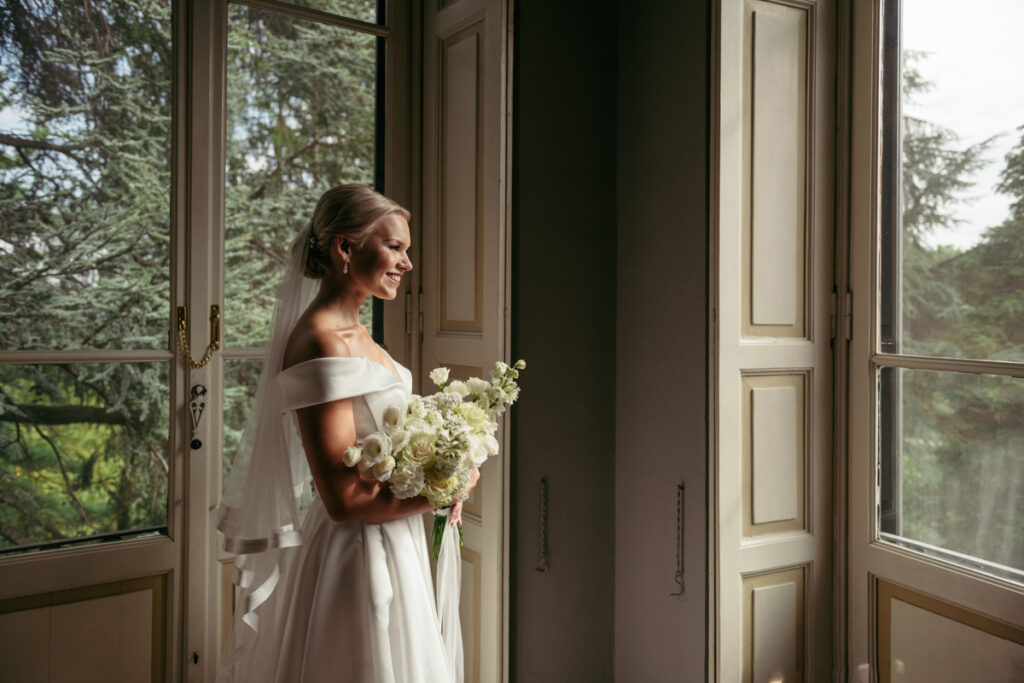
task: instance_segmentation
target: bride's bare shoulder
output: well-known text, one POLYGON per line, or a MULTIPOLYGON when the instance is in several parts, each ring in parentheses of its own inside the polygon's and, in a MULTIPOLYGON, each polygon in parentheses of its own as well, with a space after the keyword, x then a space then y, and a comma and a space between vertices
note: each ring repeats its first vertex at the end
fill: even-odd
POLYGON ((361 355, 358 350, 358 330, 354 328, 346 329, 334 329, 314 325, 304 324, 300 321, 289 337, 283 360, 283 368, 287 368, 302 362, 316 358, 361 355))

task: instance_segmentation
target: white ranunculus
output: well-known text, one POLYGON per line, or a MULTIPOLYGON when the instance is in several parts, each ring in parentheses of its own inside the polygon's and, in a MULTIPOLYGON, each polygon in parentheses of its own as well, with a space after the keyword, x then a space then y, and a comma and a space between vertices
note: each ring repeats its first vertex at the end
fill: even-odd
POLYGON ((399 430, 390 435, 392 443, 392 453, 396 453, 402 449, 409 441, 409 432, 403 430, 399 430))
POLYGON ((396 465, 394 458, 389 456, 373 466, 372 471, 375 480, 382 482, 388 481, 391 477, 396 465))
POLYGON ((454 380, 445 387, 444 391, 448 393, 453 393, 458 395, 462 398, 466 397, 469 393, 466 383, 460 380, 454 380))
POLYGON ((480 467, 490 454, 489 453, 483 438, 474 435, 470 440, 468 455, 469 460, 473 467, 480 467))
POLYGON ((357 467, 358 472, 361 478, 367 481, 374 481, 373 470, 373 464, 369 463, 365 457, 358 462, 357 467))
POLYGON ((412 463, 404 462, 394 469, 389 482, 392 492, 396 498, 405 499, 418 495, 422 489, 424 484, 424 479, 423 470, 419 467, 412 463))
POLYGON ((473 377, 466 381, 468 391, 471 396, 476 397, 483 396, 490 387, 490 383, 480 378, 473 377))
POLYGON ((443 388, 449 377, 449 369, 446 367, 437 367, 429 373, 429 377, 434 384, 443 388))
POLYGON ((382 422, 385 432, 390 434, 396 431, 404 424, 405 412, 402 406, 392 404, 385 408, 382 415, 382 422))
POLYGON ((423 418, 415 418, 406 422, 404 431, 411 433, 409 434, 428 433, 434 433, 434 426, 428 421, 428 415, 425 413, 423 418))
POLYGON ((493 370, 492 371, 492 376, 496 379, 500 378, 509 371, 509 367, 505 362, 497 361, 493 370))
POLYGON ((343 461, 346 466, 351 467, 355 467, 360 461, 362 457, 362 452, 360 448, 356 446, 347 448, 343 455, 343 461))
POLYGON ((414 395, 410 398, 408 406, 408 412, 415 417, 420 418, 425 417, 427 410, 422 397, 414 395))
POLYGON ((369 435, 363 440, 362 449, 362 461, 366 461, 370 465, 376 465, 391 454, 392 446, 390 437, 383 433, 378 432, 369 435))

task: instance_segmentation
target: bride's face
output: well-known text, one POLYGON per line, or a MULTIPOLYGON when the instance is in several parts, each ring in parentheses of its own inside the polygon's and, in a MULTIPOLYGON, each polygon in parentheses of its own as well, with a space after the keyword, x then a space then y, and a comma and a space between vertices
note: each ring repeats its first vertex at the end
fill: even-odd
POLYGON ((410 231, 407 220, 397 213, 389 213, 376 221, 372 230, 361 246, 350 251, 349 276, 356 285, 381 299, 394 299, 401 283, 402 276, 413 268, 407 252, 411 243, 410 231))

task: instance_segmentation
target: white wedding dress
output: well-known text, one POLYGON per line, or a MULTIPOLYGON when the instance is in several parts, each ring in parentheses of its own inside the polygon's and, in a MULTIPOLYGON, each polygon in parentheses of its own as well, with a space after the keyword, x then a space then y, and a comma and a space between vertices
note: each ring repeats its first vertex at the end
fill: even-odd
MULTIPOLYGON (((437 609, 422 514, 384 523, 334 522, 317 498, 306 514, 301 526, 302 544, 290 549, 282 567, 282 579, 272 598, 258 608, 258 637, 243 665, 245 680, 281 683, 450 683, 461 679, 449 662, 437 609)), ((381 415, 388 404, 406 405, 411 388, 411 372, 394 362, 400 377, 381 364, 363 357, 318 358, 287 368, 276 376, 282 409, 291 420, 297 408, 353 397, 355 424, 359 439, 381 428, 381 415)))

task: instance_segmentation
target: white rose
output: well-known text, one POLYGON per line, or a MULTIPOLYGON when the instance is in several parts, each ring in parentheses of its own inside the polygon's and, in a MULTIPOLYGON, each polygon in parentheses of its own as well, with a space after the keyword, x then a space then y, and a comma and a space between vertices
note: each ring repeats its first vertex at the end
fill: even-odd
POLYGON ((343 461, 346 466, 351 467, 355 467, 360 461, 362 457, 362 452, 360 448, 356 446, 347 448, 343 455, 343 461))
POLYGON ((446 367, 437 367, 429 373, 429 378, 439 387, 443 388, 449 377, 449 369, 446 367))
POLYGON ((370 465, 376 465, 390 455, 392 448, 390 437, 380 432, 369 435, 364 439, 362 447, 362 461, 366 462, 370 465))
POLYGON ((486 435, 483 439, 484 445, 489 455, 493 456, 498 454, 499 448, 499 444, 497 440, 494 436, 490 435, 486 435))
POLYGON ((436 437, 432 434, 428 432, 421 432, 411 436, 408 446, 407 457, 414 463, 420 466, 426 465, 433 461, 435 454, 436 437))
POLYGON ((404 409, 398 405, 389 405, 384 411, 382 415, 382 421, 385 432, 391 434, 400 428, 404 424, 405 413, 404 409))

